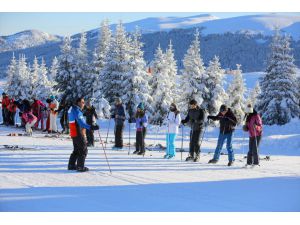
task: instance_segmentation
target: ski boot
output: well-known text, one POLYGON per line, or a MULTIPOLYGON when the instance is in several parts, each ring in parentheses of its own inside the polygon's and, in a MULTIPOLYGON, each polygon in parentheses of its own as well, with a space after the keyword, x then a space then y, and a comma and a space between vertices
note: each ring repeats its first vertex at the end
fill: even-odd
POLYGON ((90 170, 86 167, 77 167, 77 172, 86 172, 90 170))
POLYGON ((200 160, 200 155, 198 153, 194 159, 194 162, 199 162, 200 160))
POLYGON ((68 170, 77 170, 77 167, 75 166, 69 165, 68 168, 68 170))
POLYGON ((131 154, 138 154, 139 152, 140 151, 136 150, 131 154))
POLYGON ((212 159, 211 160, 210 159, 208 163, 211 164, 215 164, 219 161, 218 160, 212 159))
POLYGON ((227 165, 229 166, 233 166, 234 162, 235 161, 229 161, 227 165))
POLYGON ((194 159, 194 157, 190 155, 190 157, 189 155, 186 159, 186 161, 193 161, 194 159))

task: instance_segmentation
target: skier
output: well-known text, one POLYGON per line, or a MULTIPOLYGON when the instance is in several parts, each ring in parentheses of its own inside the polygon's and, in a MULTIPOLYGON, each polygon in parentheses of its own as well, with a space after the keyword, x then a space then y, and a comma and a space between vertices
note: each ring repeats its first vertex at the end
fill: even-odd
POLYGON ((174 141, 175 143, 176 136, 178 132, 180 123, 181 123, 181 119, 180 112, 179 112, 175 103, 172 103, 170 106, 170 110, 167 116, 167 124, 166 147, 166 156, 165 154, 164 158, 170 159, 175 157, 175 146, 174 141))
POLYGON ((31 110, 25 110, 22 114, 22 119, 24 120, 25 126, 26 131, 27 135, 32 136, 32 128, 37 121, 37 117, 34 115, 33 114, 31 110))
POLYGON ((8 119, 8 124, 14 126, 15 124, 15 116, 17 108, 16 102, 15 102, 13 98, 12 97, 9 101, 9 105, 7 107, 8 115, 7 113, 8 119))
POLYGON ((55 96, 52 95, 50 96, 51 102, 49 105, 50 111, 50 115, 49 128, 48 133, 56 133, 58 132, 56 120, 57 118, 57 112, 59 105, 58 101, 56 100, 55 96))
POLYGON ((4 91, 2 94, 2 113, 3 121, 2 125, 8 125, 8 110, 7 108, 9 104, 9 97, 4 91))
POLYGON ((34 101, 32 105, 31 106, 33 114, 37 117, 37 121, 35 125, 35 128, 38 129, 39 123, 40 121, 41 123, 41 129, 44 130, 44 117, 43 113, 45 109, 46 105, 41 101, 35 98, 33 98, 33 102, 34 101))
POLYGON ((69 134, 68 116, 68 111, 70 107, 69 104, 66 103, 65 99, 62 99, 59 105, 59 107, 57 111, 55 112, 60 113, 61 113, 60 123, 62 128, 62 129, 61 133, 63 134, 64 133, 69 134))
MULTIPOLYGON (((86 118, 86 122, 88 125, 92 125, 97 123, 95 122, 99 119, 98 118, 95 107, 91 104, 91 100, 88 100, 88 101, 84 109, 84 113, 83 114, 86 118)), ((87 146, 90 147, 90 146, 94 147, 94 131, 92 130, 87 130, 87 146)))
POLYGON ((244 126, 243 127, 244 131, 248 131, 249 133, 249 150, 247 156, 247 163, 245 167, 247 167, 251 166, 255 167, 259 166, 259 154, 258 150, 261 139, 262 133, 262 120, 260 116, 255 109, 253 109, 252 105, 248 104, 245 111, 246 113, 246 122, 244 126))
POLYGON ((72 139, 73 143, 74 150, 70 156, 68 166, 68 170, 76 170, 79 172, 85 172, 89 170, 88 168, 84 166, 86 157, 88 152, 87 146, 86 135, 86 129, 88 130, 92 129, 93 130, 98 130, 100 126, 96 125, 91 126, 85 123, 83 115, 82 110, 84 107, 85 101, 84 103, 84 98, 79 98, 76 100, 76 104, 71 107, 68 112, 70 132, 70 135, 72 139))
POLYGON ((218 162, 223 145, 225 140, 227 139, 227 143, 226 147, 228 152, 228 157, 229 163, 228 161, 228 166, 232 166, 234 162, 234 153, 232 147, 232 139, 235 128, 237 121, 236 117, 233 113, 230 108, 229 108, 225 105, 221 105, 219 114, 216 116, 208 116, 207 118, 212 120, 214 121, 219 120, 220 122, 220 131, 218 139, 217 147, 216 147, 213 159, 209 160, 208 164, 209 163, 213 163, 214 164, 218 162))
POLYGON ((115 107, 114 112, 111 116, 115 121, 115 127, 114 131, 115 137, 115 146, 112 148, 118 149, 122 149, 123 147, 123 137, 124 123, 126 118, 125 116, 125 112, 124 108, 122 104, 122 100, 120 98, 116 98, 115 103, 115 107))
POLYGON ((148 121, 148 118, 146 114, 145 115, 145 110, 144 103, 139 103, 135 117, 133 120, 133 123, 135 120, 136 124, 136 149, 133 153, 133 154, 144 155, 145 153, 145 143, 146 129, 148 121))
POLYGON ((190 134, 190 144, 189 155, 186 159, 186 161, 191 161, 198 162, 200 159, 200 152, 201 152, 199 143, 200 137, 203 131, 204 121, 204 110, 199 107, 197 101, 193 99, 189 103, 189 107, 188 114, 185 119, 180 122, 184 125, 189 122, 190 122, 191 129, 190 134))

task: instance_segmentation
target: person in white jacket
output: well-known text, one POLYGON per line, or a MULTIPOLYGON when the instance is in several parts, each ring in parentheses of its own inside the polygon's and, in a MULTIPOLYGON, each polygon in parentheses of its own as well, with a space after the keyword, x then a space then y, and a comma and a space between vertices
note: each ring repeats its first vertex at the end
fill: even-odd
POLYGON ((59 105, 58 101, 56 100, 55 96, 51 95, 53 96, 50 96, 51 102, 49 105, 50 111, 50 124, 48 133, 57 133, 58 129, 57 128, 57 122, 56 124, 57 116, 58 112, 57 112, 59 105))
POLYGON ((163 158, 170 159, 175 157, 176 150, 175 152, 175 140, 178 133, 180 122, 181 124, 181 118, 180 113, 177 108, 177 107, 173 102, 170 106, 170 111, 169 111, 166 119, 167 125, 166 144, 166 154, 163 158))

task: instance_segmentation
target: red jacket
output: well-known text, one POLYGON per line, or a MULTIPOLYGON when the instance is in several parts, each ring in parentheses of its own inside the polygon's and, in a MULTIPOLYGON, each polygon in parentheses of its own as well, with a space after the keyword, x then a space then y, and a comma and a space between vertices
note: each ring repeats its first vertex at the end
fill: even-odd
POLYGON ((43 107, 45 107, 45 104, 39 100, 38 100, 34 101, 34 102, 31 107, 32 109, 33 114, 39 116, 43 107))
POLYGON ((10 100, 8 96, 5 96, 2 100, 2 104, 3 108, 8 108, 6 107, 10 104, 10 100))
POLYGON ((262 120, 259 114, 255 114, 251 115, 251 116, 250 120, 246 120, 249 122, 247 122, 247 126, 249 131, 249 135, 250 137, 261 136, 262 134, 262 120))
POLYGON ((14 104, 12 103, 14 103, 14 99, 10 99, 10 102, 8 106, 7 105, 7 109, 11 112, 16 112, 17 108, 18 107, 14 104))

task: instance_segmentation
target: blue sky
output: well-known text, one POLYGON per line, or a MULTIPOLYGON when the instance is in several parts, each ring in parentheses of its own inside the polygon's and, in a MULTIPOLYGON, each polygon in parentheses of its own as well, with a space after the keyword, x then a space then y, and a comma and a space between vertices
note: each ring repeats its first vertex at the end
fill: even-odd
MULTIPOLYGON (((10 13, 0 13, 0 36, 13 34, 24 30, 35 29, 43 31, 51 34, 64 35, 70 35, 99 27, 102 20, 108 18, 112 24, 121 20, 125 23, 149 17, 162 17, 169 16, 182 17, 208 13, 208 12, 202 13, 178 13, 174 12, 162 13, 152 13, 148 12, 142 13, 131 13, 129 12, 117 13, 69 13, 10 13)), ((261 14, 263 13, 231 13, 228 12, 224 13, 209 13, 221 18, 225 18, 246 15, 261 14)))

